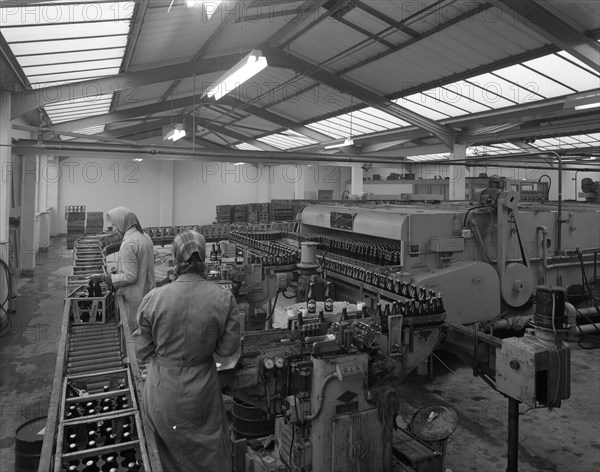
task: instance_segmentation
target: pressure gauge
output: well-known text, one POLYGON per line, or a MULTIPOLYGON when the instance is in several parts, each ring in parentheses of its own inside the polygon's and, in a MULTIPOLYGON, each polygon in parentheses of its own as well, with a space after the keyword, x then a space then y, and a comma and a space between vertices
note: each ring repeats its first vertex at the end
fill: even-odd
POLYGON ((284 358, 280 357, 276 357, 274 363, 275 361, 275 366, 280 369, 284 367, 285 362, 284 358))
POLYGON ((268 370, 269 370, 273 369, 274 365, 274 363, 273 359, 269 358, 265 358, 263 361, 264 367, 268 370))

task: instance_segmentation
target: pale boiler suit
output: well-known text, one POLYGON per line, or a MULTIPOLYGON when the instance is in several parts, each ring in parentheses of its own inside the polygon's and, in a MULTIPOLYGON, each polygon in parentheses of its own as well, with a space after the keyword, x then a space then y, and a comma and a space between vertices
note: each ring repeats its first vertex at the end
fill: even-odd
POLYGON ((111 282, 117 291, 117 297, 122 297, 127 314, 127 318, 132 334, 137 328, 136 315, 140 304, 145 294, 155 287, 154 260, 154 246, 150 237, 145 233, 140 233, 136 228, 130 228, 125 234, 118 253, 117 274, 111 275, 111 282))
POLYGON ((148 371, 143 394, 143 411, 156 437, 163 470, 171 472, 231 472, 231 450, 227 420, 220 390, 216 365, 212 355, 227 356, 234 354, 240 346, 240 329, 237 304, 231 293, 196 273, 183 273, 178 279, 147 294, 139 308, 138 317, 140 335, 136 344, 139 359, 148 363, 148 371))
POLYGON ((155 287, 154 260, 154 246, 151 238, 145 233, 139 231, 131 222, 135 221, 138 225, 136 216, 125 208, 119 207, 108 212, 108 216, 119 233, 123 234, 123 239, 118 253, 117 266, 117 274, 111 274, 110 279, 112 285, 116 289, 117 297, 122 299, 127 313, 127 318, 132 334, 137 328, 136 313, 144 296, 155 287))

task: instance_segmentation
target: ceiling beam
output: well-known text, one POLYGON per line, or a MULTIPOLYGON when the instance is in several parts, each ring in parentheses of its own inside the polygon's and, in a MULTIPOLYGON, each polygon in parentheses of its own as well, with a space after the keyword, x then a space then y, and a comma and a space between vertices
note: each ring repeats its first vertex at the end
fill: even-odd
POLYGON ((228 127, 216 124, 214 121, 196 117, 195 120, 196 125, 200 126, 212 132, 222 134, 229 137, 249 144, 265 151, 280 151, 280 149, 258 140, 252 138, 237 132, 228 127))
POLYGON ((584 34, 576 29, 567 22, 546 9, 539 1, 531 0, 492 0, 502 11, 513 15, 513 20, 524 24, 534 31, 580 60, 594 70, 600 71, 600 44, 590 39, 584 34))
POLYGON ((263 52, 271 65, 289 68, 300 74, 304 75, 351 95, 371 106, 424 129, 438 137, 448 148, 452 149, 455 131, 450 128, 398 105, 375 93, 340 77, 279 49, 273 48, 263 52))
POLYGON ((239 61, 240 53, 208 59, 194 63, 190 62, 155 68, 142 70, 61 85, 44 87, 13 94, 12 101, 11 117, 14 119, 33 109, 51 103, 89 97, 96 98, 101 95, 126 90, 135 93, 141 86, 189 77, 195 74, 207 74, 229 69, 239 61))
POLYGON ((250 114, 258 117, 262 119, 278 125, 282 128, 292 130, 320 142, 326 142, 331 141, 331 137, 329 136, 307 127, 299 124, 295 121, 286 118, 278 114, 269 111, 262 108, 237 99, 230 95, 223 96, 219 102, 242 110, 250 114))
POLYGON ((202 103, 204 100, 201 94, 193 96, 183 97, 167 101, 159 102, 151 104, 128 108, 104 114, 60 123, 53 128, 58 131, 64 130, 67 131, 73 131, 83 129, 88 127, 123 121, 127 119, 135 118, 162 112, 177 110, 184 107, 202 103))

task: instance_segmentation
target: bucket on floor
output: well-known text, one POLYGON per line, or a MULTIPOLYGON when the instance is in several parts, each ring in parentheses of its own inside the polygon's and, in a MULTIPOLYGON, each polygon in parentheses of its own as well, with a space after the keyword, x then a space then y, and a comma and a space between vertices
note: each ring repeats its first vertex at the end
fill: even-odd
POLYGON ((273 434, 275 426, 275 416, 269 418, 265 412, 255 407, 233 398, 233 407, 232 414, 233 418, 232 427, 235 439, 239 439, 243 438, 252 439, 263 437, 273 434))
POLYGON ((15 434, 15 472, 37 472, 41 453, 47 419, 47 417, 43 416, 29 421, 21 425, 17 430, 15 434))
POLYGON ((417 410, 413 415, 409 424, 410 431, 416 436, 428 444, 442 455, 442 470, 444 470, 447 440, 456 428, 458 419, 456 411, 454 408, 442 405, 428 405, 417 410))

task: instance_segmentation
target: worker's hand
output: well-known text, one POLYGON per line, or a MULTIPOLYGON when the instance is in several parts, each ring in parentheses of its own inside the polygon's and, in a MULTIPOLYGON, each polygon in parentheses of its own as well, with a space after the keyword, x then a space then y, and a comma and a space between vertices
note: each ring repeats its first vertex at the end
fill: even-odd
POLYGON ((102 283, 106 281, 106 277, 105 274, 94 274, 90 276, 89 275, 89 279, 93 284, 102 283))

